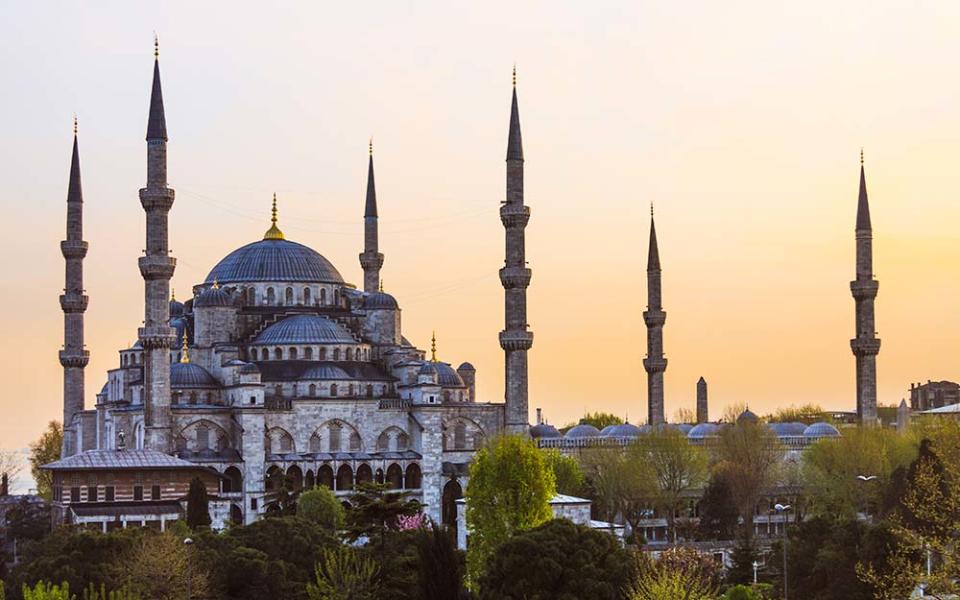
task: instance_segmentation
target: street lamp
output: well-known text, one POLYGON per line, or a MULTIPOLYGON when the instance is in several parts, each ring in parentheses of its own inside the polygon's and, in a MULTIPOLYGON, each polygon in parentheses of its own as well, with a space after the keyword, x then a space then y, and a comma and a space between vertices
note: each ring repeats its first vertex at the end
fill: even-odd
POLYGON ((753 573, 753 582, 755 586, 758 582, 758 569, 760 565, 759 565, 758 561, 754 560, 752 563, 753 573))
POLYGON ((788 600, 788 587, 787 564, 787 512, 791 509, 791 505, 786 505, 778 503, 774 507, 774 511, 778 513, 782 513, 784 518, 783 523, 783 596, 784 600, 788 600))
MULTIPOLYGON (((187 560, 186 578, 187 580, 187 600, 192 600, 192 591, 191 587, 192 583, 191 572, 191 561, 188 555, 187 560)), ((193 543, 193 539, 189 538, 185 538, 183 542, 189 554, 189 548, 193 543)))

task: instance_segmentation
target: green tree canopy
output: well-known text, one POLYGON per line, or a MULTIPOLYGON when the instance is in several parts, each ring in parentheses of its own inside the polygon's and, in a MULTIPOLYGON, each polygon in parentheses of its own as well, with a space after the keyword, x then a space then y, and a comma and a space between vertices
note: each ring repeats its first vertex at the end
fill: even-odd
POLYGON ((345 511, 341 503, 330 489, 325 486, 319 486, 300 494, 297 503, 297 513, 300 517, 318 524, 330 531, 335 532, 344 527, 345 519, 345 511))
POLYGON ((488 557, 499 545, 516 532, 534 527, 549 520, 553 516, 549 503, 555 492, 555 477, 544 456, 533 440, 525 436, 502 435, 494 439, 477 453, 469 470, 469 482, 466 491, 466 522, 471 538, 468 554, 468 571, 471 585, 477 582, 488 557))
POLYGON ((497 551, 489 556, 480 583, 480 600, 576 600, 588 598, 592 600, 619 600, 630 581, 633 561, 630 553, 623 549, 615 537, 606 532, 599 532, 563 519, 555 519, 533 529, 516 534, 498 547, 497 551))
POLYGON ((725 478, 742 521, 748 533, 751 529, 754 509, 761 495, 775 482, 783 453, 779 440, 765 423, 757 422, 739 422, 723 428, 720 434, 717 450, 717 462, 714 468, 716 473, 725 478))
POLYGON ((190 529, 195 530, 209 527, 211 523, 211 518, 209 512, 209 500, 206 487, 199 477, 194 477, 190 484, 187 500, 187 512, 186 517, 187 525, 190 529))
POLYGON ((676 546, 665 550, 656 561, 645 555, 638 556, 639 569, 628 595, 629 600, 665 600, 669 599, 706 600, 716 600, 720 574, 720 565, 710 557, 706 557, 690 547, 676 546))
POLYGON ((52 484, 52 472, 41 468, 45 464, 58 460, 61 456, 63 437, 62 424, 58 421, 50 421, 46 429, 36 441, 30 444, 30 453, 29 458, 31 469, 31 473, 36 483, 38 495, 48 500, 52 500, 53 495, 52 484))
POLYGON ((709 482, 700 500, 699 509, 700 518, 697 535, 698 539, 705 540, 734 540, 739 519, 739 513, 726 479, 715 472, 710 478, 709 482))
POLYGON ((579 496, 585 493, 585 477, 579 462, 575 459, 565 455, 556 449, 547 449, 543 454, 554 475, 557 493, 575 496, 579 496))
POLYGON ((321 558, 315 568, 315 581, 308 586, 307 592, 309 600, 376 600, 380 598, 379 577, 379 569, 375 561, 352 548, 341 546, 334 549, 323 551, 321 558))

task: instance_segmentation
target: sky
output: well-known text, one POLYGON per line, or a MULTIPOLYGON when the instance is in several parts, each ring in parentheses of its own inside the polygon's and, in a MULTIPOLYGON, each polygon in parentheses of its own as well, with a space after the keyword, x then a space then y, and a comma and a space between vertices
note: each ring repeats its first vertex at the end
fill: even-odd
POLYGON ((172 283, 180 300, 229 251, 260 238, 269 225, 269 198, 277 192, 283 232, 330 258, 349 282, 362 284, 359 263, 368 138, 374 139, 384 285, 400 301, 405 336, 424 349, 436 330, 440 360, 475 364, 481 402, 503 398, 503 355, 496 337, 503 324, 503 292, 496 274, 503 261, 503 230, 496 212, 503 198, 511 68, 516 64, 526 167, 527 257, 534 274, 529 292, 531 411, 541 406, 548 421, 561 425, 589 411, 605 410, 641 423, 645 418, 645 275, 650 203, 655 204, 664 286, 667 416, 694 405, 696 380, 703 375, 709 383, 712 416, 742 401, 759 413, 810 401, 831 409, 854 409, 853 315, 854 228, 860 149, 864 148, 874 229, 880 404, 898 403, 915 381, 957 379, 958 259, 960 109, 960 4, 945 1, 523 2, 492 0, 484 3, 6 2, 0 4, 0 132, 0 199, 8 222, 0 239, 5 396, 0 421, 0 448, 22 448, 61 412, 60 344, 65 204, 73 114, 78 114, 85 204, 88 369, 87 407, 143 319, 143 285, 137 267, 146 225, 136 192, 145 183, 145 131, 155 32, 159 35, 168 132, 170 183, 178 195, 170 216, 170 245, 178 263, 172 283))

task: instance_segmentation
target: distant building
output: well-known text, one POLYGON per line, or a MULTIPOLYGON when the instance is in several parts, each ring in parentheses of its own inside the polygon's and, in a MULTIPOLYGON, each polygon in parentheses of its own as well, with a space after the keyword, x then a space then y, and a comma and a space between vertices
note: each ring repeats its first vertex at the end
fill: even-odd
POLYGON ((924 411, 960 403, 960 384, 950 381, 928 381, 924 384, 918 383, 910 385, 910 408, 915 411, 924 411))

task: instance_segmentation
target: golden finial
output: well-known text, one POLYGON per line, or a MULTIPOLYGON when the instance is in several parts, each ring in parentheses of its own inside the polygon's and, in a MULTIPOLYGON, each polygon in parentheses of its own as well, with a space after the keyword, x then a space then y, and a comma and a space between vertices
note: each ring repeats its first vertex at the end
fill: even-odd
POLYGON ((369 156, 371 156, 372 158, 373 153, 373 149, 372 138, 373 137, 369 138, 368 148, 369 156))
POLYGON ((514 62, 512 73, 512 84, 514 88, 516 87, 517 83, 517 72, 516 65, 514 62))
POLYGON ((272 223, 270 229, 265 233, 264 238, 266 240, 281 240, 285 239, 284 235, 281 230, 277 227, 277 203, 276 192, 273 196, 271 223, 272 223))
POLYGON ((437 362, 436 353, 436 339, 435 332, 436 331, 432 332, 431 345, 431 362, 437 362))
POLYGON ((78 115, 74 114, 73 121, 73 132, 76 137, 78 134, 78 121, 77 116, 78 115))
POLYGON ((654 204, 652 201, 650 204, 650 214, 653 219, 654 216, 654 204))
POLYGON ((171 302, 175 302, 176 301, 175 294, 175 289, 173 288, 171 288, 171 302))
POLYGON ((860 160, 861 168, 864 164, 864 152, 863 147, 861 147, 860 152, 860 160))
POLYGON ((154 54, 155 58, 159 58, 159 45, 158 36, 155 32, 154 37, 154 54))
POLYGON ((380 280, 379 287, 379 292, 383 293, 384 289, 384 285, 382 277, 380 280))
POLYGON ((180 363, 188 363, 190 362, 188 345, 187 334, 185 330, 182 339, 182 348, 181 346, 182 353, 180 359, 180 363))
POLYGON ((215 277, 213 284, 212 285, 212 289, 218 289, 220 288, 217 277, 216 279, 215 277))

